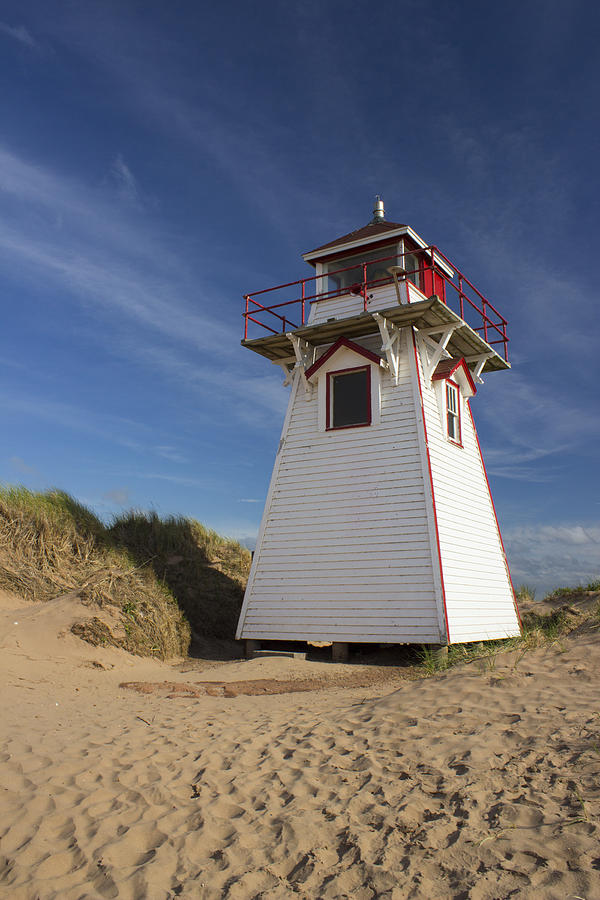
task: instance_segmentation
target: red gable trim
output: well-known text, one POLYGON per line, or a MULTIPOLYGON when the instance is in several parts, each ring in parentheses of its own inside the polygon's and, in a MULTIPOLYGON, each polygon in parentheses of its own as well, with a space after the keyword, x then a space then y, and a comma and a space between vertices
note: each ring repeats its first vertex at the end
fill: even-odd
POLYGON ((474 394, 477 390, 470 371, 463 357, 459 359, 448 358, 441 361, 437 366, 432 376, 432 380, 450 379, 456 371, 461 367, 474 394))
POLYGON ((380 366, 382 358, 361 346, 342 336, 305 372, 306 379, 310 379, 318 370, 324 364, 342 347, 352 351, 370 361, 380 366))

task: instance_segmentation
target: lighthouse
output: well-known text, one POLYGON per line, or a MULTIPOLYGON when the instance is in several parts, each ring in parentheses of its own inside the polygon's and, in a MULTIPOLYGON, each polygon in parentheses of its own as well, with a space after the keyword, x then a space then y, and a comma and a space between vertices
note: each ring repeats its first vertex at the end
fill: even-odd
POLYGON ((350 643, 413 643, 437 646, 509 637, 520 634, 520 622, 508 566, 471 409, 471 400, 482 388, 484 375, 509 369, 507 320, 438 247, 427 243, 408 225, 386 221, 383 202, 377 197, 372 219, 365 225, 302 255, 312 270, 304 279, 245 295, 243 346, 281 367, 290 395, 236 635, 253 646, 269 641, 330 642, 341 657, 350 643))

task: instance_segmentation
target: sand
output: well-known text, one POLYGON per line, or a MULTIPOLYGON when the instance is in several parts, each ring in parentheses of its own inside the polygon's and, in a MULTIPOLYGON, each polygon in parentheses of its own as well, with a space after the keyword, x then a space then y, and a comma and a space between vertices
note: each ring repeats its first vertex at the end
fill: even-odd
POLYGON ((600 778, 599 631, 587 628, 553 646, 523 655, 506 654, 420 680, 399 680, 395 670, 372 679, 358 667, 280 658, 228 662, 169 665, 87 645, 67 631, 83 612, 73 599, 35 606, 5 595, 0 598, 0 661, 3 680, 0 759, 2 801, 0 823, 0 897, 72 900, 79 898, 289 898, 473 898, 586 898, 600 898, 600 778), (179 692, 163 685, 242 684, 250 681, 299 682, 313 681, 312 689, 274 694, 179 692), (158 685, 147 694, 121 686, 124 681, 158 685), (344 678, 361 678, 367 686, 342 687, 344 678))

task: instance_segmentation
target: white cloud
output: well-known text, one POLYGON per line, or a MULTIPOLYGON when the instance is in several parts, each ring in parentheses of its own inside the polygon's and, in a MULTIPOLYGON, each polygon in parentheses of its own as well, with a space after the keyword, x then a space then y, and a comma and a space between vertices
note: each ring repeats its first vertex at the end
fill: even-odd
POLYGON ((503 535, 514 584, 532 584, 544 592, 559 587, 586 584, 600 577, 600 523, 585 524, 565 523, 543 526, 522 526, 506 529, 503 535))
POLYGON ((39 46, 37 42, 30 33, 24 26, 12 26, 0 21, 0 32, 28 47, 34 49, 39 46))

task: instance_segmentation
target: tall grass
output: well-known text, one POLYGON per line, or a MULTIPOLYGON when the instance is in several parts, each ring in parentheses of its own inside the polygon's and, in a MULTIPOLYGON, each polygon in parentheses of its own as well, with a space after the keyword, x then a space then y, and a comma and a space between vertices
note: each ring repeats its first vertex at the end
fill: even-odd
POLYGON ((224 538, 195 520, 176 516, 161 518, 154 512, 148 513, 131 511, 116 518, 108 532, 117 545, 126 549, 138 563, 149 563, 156 575, 168 587, 191 624, 193 637, 199 645, 205 638, 233 639, 251 563, 251 553, 235 541, 224 538))
POLYGON ((175 517, 160 519, 156 514, 126 513, 107 527, 92 512, 65 492, 54 490, 38 493, 22 487, 0 487, 0 586, 27 599, 44 602, 65 594, 73 594, 91 609, 89 623, 74 629, 89 641, 117 645, 135 653, 165 658, 186 654, 190 641, 190 620, 197 635, 233 637, 251 554, 237 543, 229 541, 192 520, 175 517), (117 623, 114 628, 100 615, 101 608, 109 608, 117 623))

